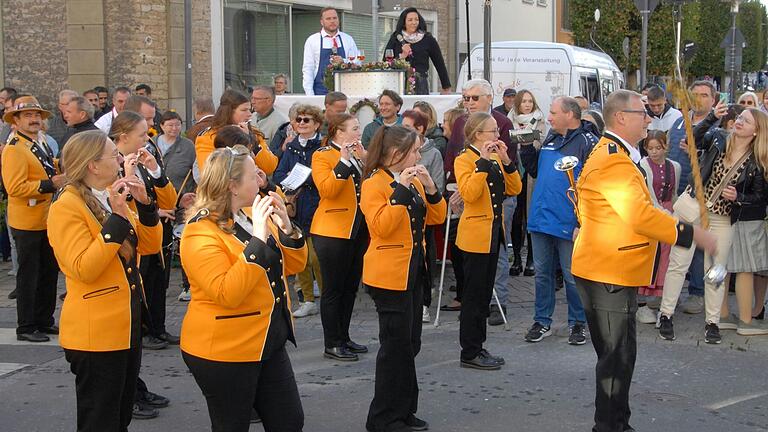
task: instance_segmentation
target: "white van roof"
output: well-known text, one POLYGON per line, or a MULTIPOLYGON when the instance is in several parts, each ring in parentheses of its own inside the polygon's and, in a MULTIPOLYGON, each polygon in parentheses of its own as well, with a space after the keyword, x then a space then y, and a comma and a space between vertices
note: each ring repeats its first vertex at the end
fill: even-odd
MULTIPOLYGON (((491 49, 560 49, 565 52, 572 66, 580 66, 612 70, 620 70, 617 65, 611 57, 604 53, 562 43, 545 42, 535 41, 500 41, 492 43, 491 49)), ((471 51, 483 50, 484 45, 482 43, 475 46, 471 51)))

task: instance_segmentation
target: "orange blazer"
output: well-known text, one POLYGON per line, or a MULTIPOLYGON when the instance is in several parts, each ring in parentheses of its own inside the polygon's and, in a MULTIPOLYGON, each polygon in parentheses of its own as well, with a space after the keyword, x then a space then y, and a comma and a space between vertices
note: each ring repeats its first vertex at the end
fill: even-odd
POLYGON ((643 175, 631 159, 628 150, 618 138, 606 133, 593 150, 583 167, 576 186, 581 227, 574 245, 571 271, 576 276, 593 281, 632 287, 649 285, 655 277, 656 258, 658 241, 688 247, 692 244, 693 230, 690 225, 679 223, 675 218, 654 206, 643 175))
POLYGON ((66 278, 67 295, 62 306, 60 322, 60 343, 63 348, 86 351, 110 351, 130 349, 131 325, 133 319, 131 311, 131 291, 143 290, 140 277, 138 260, 140 256, 160 252, 163 227, 159 224, 155 205, 147 206, 137 215, 132 213, 128 220, 113 214, 102 226, 88 208, 79 193, 68 185, 51 207, 48 228, 48 237, 60 267, 66 278), (124 266, 118 254, 121 243, 126 239, 137 241, 135 266, 124 266))
MULTIPOLYGON (((254 158, 255 164, 268 175, 272 175, 277 167, 279 160, 270 150, 262 134, 256 134, 257 141, 254 145, 253 150, 255 154, 254 158)), ((198 136, 194 141, 196 154, 196 159, 201 173, 207 161, 208 156, 215 150, 214 143, 216 134, 216 130, 209 128, 198 136)))
POLYGON ((299 273, 306 267, 307 249, 303 237, 294 239, 284 235, 277 227, 270 223, 271 241, 275 241, 275 250, 236 225, 236 233, 230 234, 219 228, 205 208, 188 221, 181 240, 181 262, 190 282, 191 300, 182 324, 181 337, 181 349, 188 353, 208 360, 226 362, 249 362, 261 360, 267 346, 276 341, 268 341, 267 335, 274 319, 284 315, 289 320, 290 332, 288 339, 294 341, 287 281, 288 275, 299 273))
POLYGON ((444 223, 448 205, 439 193, 427 196, 423 186, 418 179, 414 179, 411 187, 407 188, 396 182, 392 174, 386 170, 375 170, 362 186, 361 208, 366 220, 370 234, 370 244, 364 256, 362 281, 366 284, 377 288, 402 291, 406 290, 409 279, 410 263, 413 252, 417 246, 425 250, 424 232, 425 226, 444 223), (425 207, 425 213, 420 213, 418 207, 425 207))
POLYGON ((313 234, 329 237, 347 239, 353 238, 363 220, 359 205, 362 176, 356 169, 341 162, 339 147, 332 143, 331 145, 320 148, 313 154, 312 163, 312 178, 318 190, 320 200, 309 231, 313 234))
POLYGON ((458 223, 456 245, 463 251, 475 253, 490 253, 494 222, 500 218, 503 227, 503 201, 505 197, 518 195, 522 189, 522 184, 520 176, 514 163, 507 166, 503 164, 498 154, 493 153, 490 160, 482 159, 478 150, 471 146, 461 152, 454 162, 454 168, 458 186, 458 191, 464 202, 464 210, 458 223))
POLYGON ((46 230, 49 209, 53 195, 56 190, 51 179, 54 175, 59 174, 58 160, 53 158, 53 154, 48 154, 43 146, 37 145, 27 136, 19 132, 14 132, 4 149, 2 155, 2 180, 8 195, 8 224, 15 229, 31 231, 41 231, 46 230))

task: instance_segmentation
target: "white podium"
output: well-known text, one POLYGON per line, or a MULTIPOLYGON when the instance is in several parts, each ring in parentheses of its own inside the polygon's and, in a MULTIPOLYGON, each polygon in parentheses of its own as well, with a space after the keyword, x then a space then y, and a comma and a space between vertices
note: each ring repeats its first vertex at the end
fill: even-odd
POLYGON ((402 70, 371 70, 369 71, 334 71, 334 89, 347 95, 378 95, 384 90, 392 90, 401 95, 405 94, 406 71, 402 70))

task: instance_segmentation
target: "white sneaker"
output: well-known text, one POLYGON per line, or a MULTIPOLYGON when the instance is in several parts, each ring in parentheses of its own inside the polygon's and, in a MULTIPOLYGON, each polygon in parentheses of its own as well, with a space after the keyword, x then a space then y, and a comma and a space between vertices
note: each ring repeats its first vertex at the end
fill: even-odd
POLYGON ((8 276, 17 276, 17 271, 15 270, 11 270, 7 272, 8 276))
POLYGON ((178 297, 178 301, 183 302, 187 302, 191 300, 191 295, 189 291, 190 290, 182 290, 178 297))
POLYGON ((297 310, 293 312, 293 317, 297 318, 304 317, 317 314, 318 313, 318 309, 314 302, 303 302, 297 310))
POLYGON ((647 306, 643 306, 638 308, 636 316, 637 321, 644 324, 655 324, 657 321, 657 313, 651 309, 647 306))
POLYGON ((431 317, 430 314, 429 309, 427 306, 423 306, 422 322, 425 323, 427 323, 431 321, 431 317))

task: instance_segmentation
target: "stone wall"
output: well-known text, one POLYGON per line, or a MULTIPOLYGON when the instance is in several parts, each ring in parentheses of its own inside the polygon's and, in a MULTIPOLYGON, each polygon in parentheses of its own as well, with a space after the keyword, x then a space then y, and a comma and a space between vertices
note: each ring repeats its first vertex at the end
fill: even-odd
MULTIPOLYGON (((101 84, 111 88, 123 85, 133 88, 140 83, 150 84, 154 97, 161 109, 174 108, 184 117, 184 0, 47 0, 43 2, 28 0, 1 0, 2 10, 0 17, 3 38, 0 44, 0 79, 4 79, 4 84, 36 95, 49 107, 54 106, 57 92, 66 87, 80 92, 101 84)), ((210 0, 192 0, 193 26, 193 96, 211 96, 210 0)))

